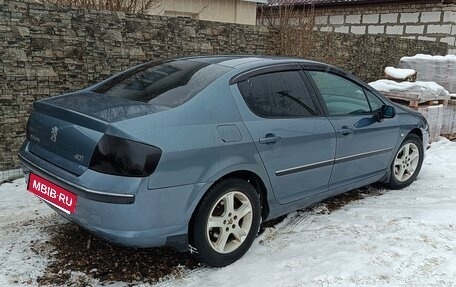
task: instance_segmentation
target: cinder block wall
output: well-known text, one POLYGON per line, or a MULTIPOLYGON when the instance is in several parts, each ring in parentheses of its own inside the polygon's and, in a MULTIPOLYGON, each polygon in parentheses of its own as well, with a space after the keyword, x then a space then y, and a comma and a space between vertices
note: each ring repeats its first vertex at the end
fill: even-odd
POLYGON ((387 4, 365 5, 349 6, 345 5, 328 8, 323 7, 315 8, 316 20, 319 31, 332 32, 349 33, 361 35, 381 35, 397 37, 446 43, 449 45, 449 54, 456 54, 456 4, 447 4, 436 3, 432 4, 400 4, 393 5, 387 4))
MULTIPOLYGON (((33 101, 54 95, 81 89, 122 70, 141 62, 184 55, 219 54, 248 54, 297 55, 331 63, 344 68, 366 80, 374 79, 380 75, 385 66, 399 61, 400 56, 423 52, 432 54, 447 53, 447 44, 405 39, 397 39, 375 36, 340 34, 312 37, 313 47, 309 53, 303 54, 296 51, 289 53, 280 48, 282 42, 287 40, 276 31, 254 26, 201 21, 184 18, 173 18, 81 9, 24 1, 0 0, 0 170, 10 169, 18 166, 17 152, 24 139, 26 123, 33 101), (394 53, 390 53, 390 49, 394 49, 394 53)), ((294 44, 298 33, 290 40, 294 44)))

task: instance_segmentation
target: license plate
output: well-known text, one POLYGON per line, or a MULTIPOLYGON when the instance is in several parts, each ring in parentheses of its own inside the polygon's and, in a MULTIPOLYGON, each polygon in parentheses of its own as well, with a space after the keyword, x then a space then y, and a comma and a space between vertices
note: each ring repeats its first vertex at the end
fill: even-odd
POLYGON ((76 208, 77 196, 69 191, 47 180, 32 173, 30 173, 28 184, 28 190, 43 200, 49 203, 63 211, 69 214, 74 213, 76 208))

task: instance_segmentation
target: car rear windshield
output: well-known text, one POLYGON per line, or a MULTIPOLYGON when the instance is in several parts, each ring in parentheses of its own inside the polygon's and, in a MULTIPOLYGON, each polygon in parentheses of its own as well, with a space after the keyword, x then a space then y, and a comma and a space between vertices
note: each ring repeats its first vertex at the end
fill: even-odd
POLYGON ((116 97, 172 108, 181 105, 189 100, 215 80, 230 69, 224 66, 190 60, 173 60, 162 62, 153 62, 145 64, 121 74, 109 81, 96 88, 94 91, 116 97))

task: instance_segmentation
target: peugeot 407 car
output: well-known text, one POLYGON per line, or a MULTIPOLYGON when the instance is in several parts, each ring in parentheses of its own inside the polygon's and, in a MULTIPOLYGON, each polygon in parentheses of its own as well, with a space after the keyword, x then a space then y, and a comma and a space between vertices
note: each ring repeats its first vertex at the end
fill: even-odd
POLYGON ((428 138, 428 126, 421 114, 394 104, 368 85, 342 70, 322 63, 298 59, 256 56, 204 56, 179 58, 146 63, 132 68, 83 90, 34 102, 27 126, 26 139, 19 153, 29 190, 45 201, 60 214, 106 240, 125 246, 142 247, 170 246, 182 251, 189 251, 209 266, 224 266, 237 260, 247 252, 259 230, 260 223, 341 193, 379 181, 394 189, 402 188, 412 183, 420 171, 428 138))

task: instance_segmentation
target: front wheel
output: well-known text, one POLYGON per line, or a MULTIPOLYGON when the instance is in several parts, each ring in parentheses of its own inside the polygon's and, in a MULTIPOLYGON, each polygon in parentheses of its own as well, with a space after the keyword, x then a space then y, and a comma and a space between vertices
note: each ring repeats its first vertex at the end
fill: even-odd
POLYGON ((405 187, 411 184, 416 178, 421 168, 424 156, 424 151, 422 141, 418 136, 412 134, 407 136, 404 141, 401 145, 391 165, 390 170, 390 178, 388 183, 388 187, 395 189, 400 189, 405 187))
POLYGON ((256 236, 258 231, 261 219, 261 208, 258 193, 249 183, 241 179, 234 178, 223 180, 210 189, 203 199, 197 211, 193 225, 193 230, 191 238, 191 242, 197 251, 196 256, 204 263, 210 266, 221 267, 228 265, 236 261, 246 253, 256 236))

